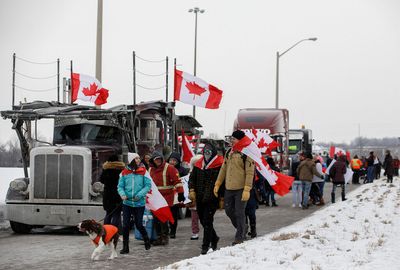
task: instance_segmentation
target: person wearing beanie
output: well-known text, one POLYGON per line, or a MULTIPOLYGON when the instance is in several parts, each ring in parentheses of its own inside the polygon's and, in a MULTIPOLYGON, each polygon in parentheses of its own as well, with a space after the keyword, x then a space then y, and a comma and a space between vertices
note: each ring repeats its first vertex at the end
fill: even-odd
POLYGON ((135 226, 141 234, 145 244, 145 249, 149 250, 151 246, 149 237, 146 230, 143 225, 143 216, 145 208, 146 198, 147 193, 151 190, 151 180, 146 175, 146 169, 141 163, 140 156, 135 153, 129 153, 127 159, 131 161, 121 173, 118 185, 118 192, 123 202, 122 208, 123 214, 123 248, 120 252, 120 254, 125 254, 129 253, 129 232, 131 223, 131 219, 133 216, 135 226))
POLYGON ((231 144, 232 142, 232 148, 227 151, 224 162, 219 172, 217 180, 214 186, 214 195, 218 198, 218 192, 222 184, 225 186, 224 203, 225 212, 230 219, 232 224, 236 228, 235 241, 231 244, 234 245, 239 244, 243 242, 245 238, 245 222, 246 218, 245 213, 246 204, 250 197, 250 192, 252 188, 255 171, 255 163, 251 158, 236 150, 233 150, 235 145, 242 139, 245 137, 245 133, 241 130, 237 130, 232 133, 231 144))
MULTIPOLYGON (((154 182, 161 194, 165 199, 171 209, 174 204, 174 192, 178 193, 178 201, 182 203, 185 201, 183 186, 179 177, 179 173, 176 168, 165 161, 163 156, 160 152, 154 151, 150 160, 150 165, 149 172, 154 182)), ((168 231, 169 227, 167 222, 163 223, 155 217, 154 222, 158 237, 157 239, 152 245, 167 245, 169 241, 168 231)))

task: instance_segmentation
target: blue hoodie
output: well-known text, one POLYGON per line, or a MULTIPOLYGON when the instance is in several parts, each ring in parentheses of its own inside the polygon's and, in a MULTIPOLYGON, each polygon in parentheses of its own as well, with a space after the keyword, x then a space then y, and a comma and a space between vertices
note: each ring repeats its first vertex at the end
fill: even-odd
POLYGON ((136 171, 132 170, 127 166, 122 172, 119 180, 118 187, 118 192, 120 196, 126 196, 128 200, 124 200, 122 204, 133 207, 141 207, 145 206, 146 200, 146 194, 150 191, 151 187, 151 179, 145 176, 146 170, 144 167, 139 167, 136 171), (134 199, 135 198, 138 200, 134 201, 134 199))

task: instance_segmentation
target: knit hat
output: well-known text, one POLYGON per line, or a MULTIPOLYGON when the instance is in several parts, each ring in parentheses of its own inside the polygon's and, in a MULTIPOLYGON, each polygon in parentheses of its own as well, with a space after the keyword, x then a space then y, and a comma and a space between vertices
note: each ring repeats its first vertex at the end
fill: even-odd
POLYGON ((236 138, 236 139, 240 140, 245 137, 245 133, 244 132, 240 130, 237 130, 232 133, 232 137, 236 138))
POLYGON ((138 157, 141 157, 136 153, 134 153, 128 152, 128 164, 132 162, 132 160, 133 160, 138 157))

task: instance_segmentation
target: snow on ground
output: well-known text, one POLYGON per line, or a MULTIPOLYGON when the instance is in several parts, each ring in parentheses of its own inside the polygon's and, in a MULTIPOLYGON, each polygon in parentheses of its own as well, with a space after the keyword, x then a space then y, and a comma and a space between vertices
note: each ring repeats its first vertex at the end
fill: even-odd
MULTIPOLYGON (((372 184, 366 184, 347 195, 348 200, 343 202, 340 199, 340 192, 336 193, 337 203, 321 209, 310 216, 290 226, 281 229, 277 231, 233 247, 226 247, 214 252, 210 250, 208 254, 175 263, 161 269, 316 269, 400 269, 400 258, 397 253, 400 246, 400 186, 396 179, 394 184, 387 184, 386 181, 377 180, 372 184)), ((233 227, 231 228, 233 236, 234 232, 233 227)))

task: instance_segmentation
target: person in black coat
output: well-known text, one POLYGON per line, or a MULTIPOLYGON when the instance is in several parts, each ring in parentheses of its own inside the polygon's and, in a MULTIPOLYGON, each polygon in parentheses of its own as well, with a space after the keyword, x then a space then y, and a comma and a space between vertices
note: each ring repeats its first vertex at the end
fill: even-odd
POLYGON ((118 161, 118 155, 113 155, 109 157, 108 161, 103 164, 103 169, 102 173, 100 177, 100 182, 104 184, 103 201, 103 207, 106 212, 106 215, 104 219, 104 224, 111 224, 117 227, 119 227, 121 223, 121 198, 117 190, 120 172, 124 169, 125 165, 123 162, 118 161))
MULTIPOLYGON (((195 163, 189 179, 189 197, 191 201, 195 203, 200 221, 200 222, 204 229, 204 233, 201 254, 206 254, 211 246, 212 250, 216 250, 219 239, 213 225, 214 215, 219 206, 219 198, 214 196, 213 189, 218 176, 219 172, 224 160, 222 156, 217 155, 217 151, 214 145, 206 143, 203 149, 202 157, 195 163)), ((224 190, 221 188, 218 192, 219 197, 223 194, 224 190)))
POLYGON ((387 176, 387 183, 393 183, 393 174, 394 172, 393 159, 391 155, 389 150, 386 150, 386 153, 383 165, 384 171, 385 169, 384 176, 387 176))
POLYGON ((346 158, 344 155, 340 155, 337 160, 332 166, 330 169, 329 174, 332 179, 332 183, 333 183, 332 187, 331 198, 332 203, 335 203, 335 191, 337 186, 341 186, 342 190, 341 194, 342 198, 342 202, 346 200, 345 195, 345 175, 347 170, 346 165, 346 158))

